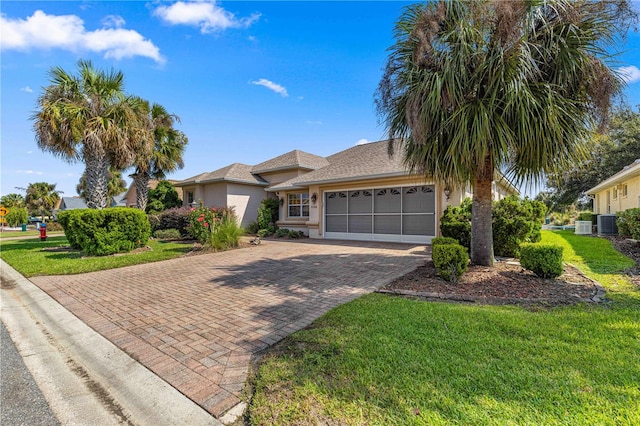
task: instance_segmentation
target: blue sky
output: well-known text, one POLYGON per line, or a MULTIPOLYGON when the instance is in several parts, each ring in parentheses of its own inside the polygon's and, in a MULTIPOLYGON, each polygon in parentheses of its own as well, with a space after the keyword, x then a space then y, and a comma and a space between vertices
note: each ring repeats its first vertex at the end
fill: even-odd
MULTIPOLYGON (((85 1, 3 1, 1 7, 1 193, 21 192, 14 188, 41 181, 55 183, 65 196, 76 196, 75 187, 85 167, 82 163, 70 164, 38 149, 34 139, 30 117, 35 109, 37 96, 48 80, 47 71, 55 65, 74 72, 78 59, 91 59, 97 67, 119 69, 125 73, 127 92, 161 104, 181 118, 180 128, 189 138, 184 169, 174 173, 169 178, 182 179, 236 162, 255 164, 294 149, 299 149, 320 155, 328 155, 363 142, 385 139, 384 129, 378 124, 373 99, 387 55, 387 48, 393 44, 392 29, 404 6, 412 2, 395 1, 313 2, 229 1, 225 2, 85 1)), ((624 67, 629 81, 625 94, 630 105, 640 105, 640 34, 631 33, 615 68, 624 67)))

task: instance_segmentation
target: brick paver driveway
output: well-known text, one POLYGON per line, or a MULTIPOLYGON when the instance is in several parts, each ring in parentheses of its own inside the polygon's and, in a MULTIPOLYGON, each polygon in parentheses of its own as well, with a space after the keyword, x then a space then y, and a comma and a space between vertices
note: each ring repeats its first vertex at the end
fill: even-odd
POLYGON ((252 355, 299 329, 304 327, 330 309, 378 288, 395 278, 413 269, 424 261, 425 247, 398 244, 318 241, 305 240, 301 241, 266 241, 259 246, 219 253, 191 256, 160 262, 71 276, 33 277, 33 282, 91 327, 215 416, 219 416, 240 401, 240 394, 245 382, 252 355))

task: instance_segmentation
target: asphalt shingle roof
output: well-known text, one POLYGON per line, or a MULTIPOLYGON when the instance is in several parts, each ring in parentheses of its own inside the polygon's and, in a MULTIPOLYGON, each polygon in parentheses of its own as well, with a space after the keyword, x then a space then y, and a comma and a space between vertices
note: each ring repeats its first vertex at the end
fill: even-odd
POLYGON ((61 209, 66 210, 79 209, 83 209, 87 208, 86 204, 84 199, 79 197, 62 197, 61 209))
POLYGON ((268 189, 273 190, 294 188, 311 184, 338 181, 345 181, 376 177, 396 176, 408 174, 402 160, 402 155, 398 152, 390 158, 388 154, 388 140, 355 146, 327 157, 328 165, 318 169, 273 186, 268 189))
POLYGON ((253 166, 252 172, 257 174, 281 170, 300 168, 312 170, 318 169, 326 166, 330 163, 323 157, 298 150, 294 150, 253 166))
POLYGON ((200 183, 221 181, 225 181, 264 185, 269 184, 264 180, 251 172, 252 166, 240 163, 235 163, 208 173, 203 173, 184 180, 178 183, 200 183))

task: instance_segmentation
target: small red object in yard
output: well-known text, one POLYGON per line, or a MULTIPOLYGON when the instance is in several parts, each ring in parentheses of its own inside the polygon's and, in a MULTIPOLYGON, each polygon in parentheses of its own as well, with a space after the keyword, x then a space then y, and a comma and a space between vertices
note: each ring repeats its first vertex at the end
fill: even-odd
POLYGON ((43 222, 40 226, 39 231, 40 229, 40 237, 41 241, 46 241, 47 236, 46 233, 46 224, 44 223, 43 222))

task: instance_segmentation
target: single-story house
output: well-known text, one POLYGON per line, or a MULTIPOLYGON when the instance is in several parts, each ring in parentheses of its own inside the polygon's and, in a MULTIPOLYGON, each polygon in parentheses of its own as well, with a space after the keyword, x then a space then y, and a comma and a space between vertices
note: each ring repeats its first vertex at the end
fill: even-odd
MULTIPOLYGON (((388 153, 388 140, 355 146, 327 157, 323 157, 295 150, 253 166, 237 163, 212 172, 200 174, 176 183, 175 186, 183 189, 185 205, 195 205, 200 201, 207 206, 234 206, 240 222, 244 226, 257 219, 257 210, 262 200, 268 197, 278 198, 280 202, 280 220, 276 223, 279 227, 301 231, 312 238, 324 238, 426 243, 439 234, 439 220, 447 205, 458 205, 466 197, 471 195, 469 188, 451 191, 424 177, 407 174, 400 152, 390 157, 388 153)), ((511 194, 517 194, 518 190, 501 175, 494 184, 494 198, 499 199, 511 194)))
MULTIPOLYGON (((137 191, 135 186, 135 182, 132 182, 126 192, 121 195, 124 201, 124 205, 127 207, 132 207, 137 208, 137 191)), ((153 179, 151 179, 148 184, 148 189, 155 189, 160 181, 153 179)), ((181 188, 176 187, 176 190, 180 199, 183 199, 183 196, 181 188)), ((168 180, 171 184, 175 185, 176 180, 168 180)))
POLYGON ((640 159, 636 159, 632 164, 625 166, 622 170, 590 189, 586 191, 586 194, 593 198, 593 212, 596 214, 612 214, 632 208, 640 207, 640 159))

